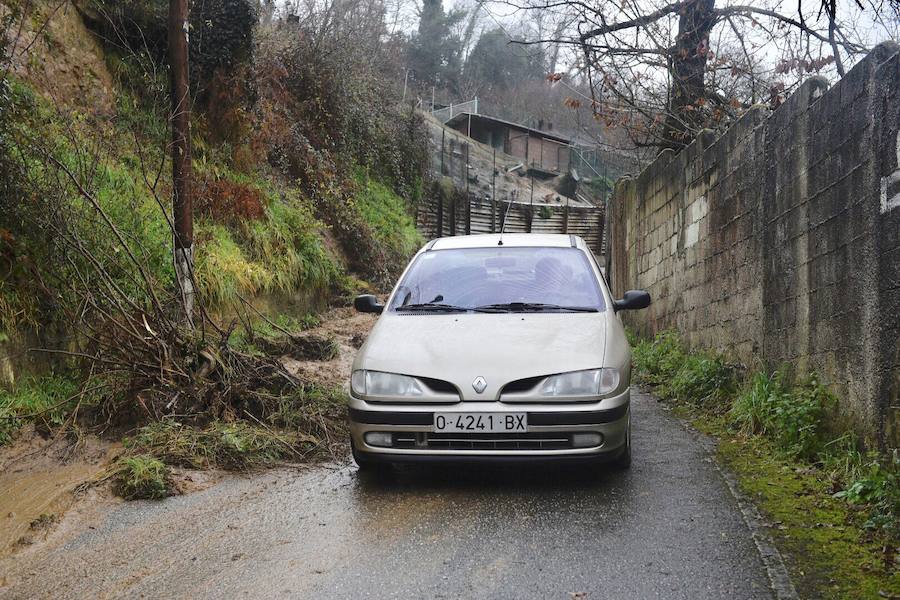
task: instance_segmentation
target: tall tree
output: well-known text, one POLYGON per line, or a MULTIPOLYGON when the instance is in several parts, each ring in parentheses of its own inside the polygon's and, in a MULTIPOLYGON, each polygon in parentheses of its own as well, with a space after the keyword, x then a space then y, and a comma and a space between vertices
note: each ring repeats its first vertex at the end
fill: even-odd
MULTIPOLYGON (((739 0, 608 0, 599 4, 570 0, 497 0, 523 10, 557 11, 577 24, 574 31, 569 30, 550 39, 532 40, 528 43, 560 43, 577 50, 579 68, 589 82, 589 101, 601 120, 631 128, 637 144, 677 148, 689 142, 701 128, 722 126, 757 99, 757 90, 764 85, 773 104, 779 103, 789 89, 811 73, 833 68, 840 75, 846 62, 867 51, 866 45, 852 39, 833 15, 824 10, 806 15, 779 12, 780 0, 768 0, 738 5, 739 0), (738 91, 751 89, 751 97, 743 97, 738 91)), ((586 100, 577 97, 573 105, 586 100)))
POLYGON ((542 58, 539 54, 529 55, 527 49, 520 45, 511 44, 507 34, 498 27, 484 32, 480 35, 466 62, 464 71, 466 78, 472 82, 477 93, 481 95, 502 92, 526 80, 543 79, 543 71, 542 58))
POLYGON ((455 84, 460 68, 460 42, 451 34, 451 28, 466 15, 461 11, 451 11, 448 15, 443 11, 442 0, 423 0, 417 34, 412 41, 410 52, 410 67, 416 80, 421 84, 443 88, 451 87, 455 84))

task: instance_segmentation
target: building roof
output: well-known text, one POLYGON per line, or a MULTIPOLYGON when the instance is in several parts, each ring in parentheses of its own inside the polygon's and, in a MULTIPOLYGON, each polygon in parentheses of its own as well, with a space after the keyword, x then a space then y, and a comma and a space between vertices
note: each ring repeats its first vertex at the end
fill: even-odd
MULTIPOLYGON (((502 233, 503 247, 574 247, 572 246, 583 247, 584 243, 580 237, 568 234, 518 233, 502 233)), ((445 237, 439 238, 430 243, 430 250, 456 249, 463 248, 479 248, 496 247, 501 238, 501 234, 474 234, 472 235, 445 237)))
POLYGON ((561 135, 544 131, 495 117, 486 115, 466 112, 462 112, 453 116, 445 124, 452 127, 467 123, 469 118, 474 122, 493 123, 502 125, 522 131, 526 131, 531 134, 559 142, 566 145, 571 145, 572 141, 571 138, 561 135))

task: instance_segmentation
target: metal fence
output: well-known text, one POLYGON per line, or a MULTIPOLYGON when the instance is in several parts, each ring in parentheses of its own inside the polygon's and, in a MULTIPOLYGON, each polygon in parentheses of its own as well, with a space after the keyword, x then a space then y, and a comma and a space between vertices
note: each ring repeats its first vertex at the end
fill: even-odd
POLYGON ((458 104, 451 104, 447 107, 440 109, 432 110, 432 114, 443 123, 445 123, 458 114, 465 113, 478 114, 478 100, 476 97, 475 99, 458 104))

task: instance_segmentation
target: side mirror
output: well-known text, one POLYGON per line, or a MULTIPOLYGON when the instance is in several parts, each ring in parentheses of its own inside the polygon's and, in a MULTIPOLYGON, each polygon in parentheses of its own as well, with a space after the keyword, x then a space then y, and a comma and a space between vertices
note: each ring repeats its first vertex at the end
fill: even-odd
POLYGON ((648 292, 641 290, 630 290, 625 293, 622 299, 614 301, 613 305, 614 311, 627 310, 634 310, 647 308, 651 302, 651 298, 648 292))
POLYGON ((377 298, 373 295, 367 294, 365 295, 360 295, 354 299, 354 307, 358 312, 365 313, 370 313, 381 314, 384 309, 384 305, 378 302, 377 298))

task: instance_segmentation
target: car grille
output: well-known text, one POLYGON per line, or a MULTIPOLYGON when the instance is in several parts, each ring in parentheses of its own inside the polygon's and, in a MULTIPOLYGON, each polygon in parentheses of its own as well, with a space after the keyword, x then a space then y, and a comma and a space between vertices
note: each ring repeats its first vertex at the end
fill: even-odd
POLYGON ((393 433, 392 444, 394 448, 440 450, 553 450, 572 449, 571 434, 563 432, 493 433, 402 433, 393 433))

